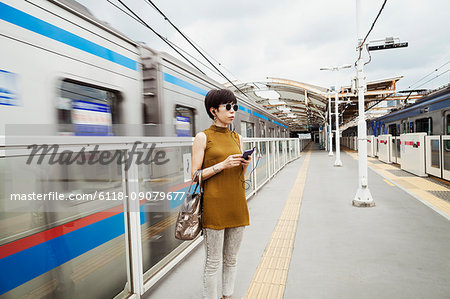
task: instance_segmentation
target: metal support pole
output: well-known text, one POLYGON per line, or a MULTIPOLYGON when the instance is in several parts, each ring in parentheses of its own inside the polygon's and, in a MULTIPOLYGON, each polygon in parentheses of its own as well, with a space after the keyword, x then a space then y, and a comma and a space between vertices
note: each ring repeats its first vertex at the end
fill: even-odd
POLYGON ((373 207, 375 205, 368 186, 367 155, 367 132, 365 117, 365 112, 364 93, 366 88, 365 77, 363 70, 363 64, 362 55, 359 55, 363 45, 361 45, 362 41, 360 15, 361 17, 361 0, 356 0, 356 17, 357 23, 358 45, 357 49, 359 58, 357 62, 357 78, 358 100, 359 115, 358 120, 358 163, 359 175, 358 188, 352 205, 359 207, 373 207))
POLYGON ((338 108, 339 104, 337 88, 337 84, 335 87, 335 122, 336 128, 335 132, 336 140, 335 139, 336 147, 336 157, 334 165, 336 167, 341 167, 342 165, 341 159, 340 156, 340 142, 339 123, 339 113, 338 108))
POLYGON ((334 154, 333 155, 332 137, 332 125, 331 108, 331 97, 329 93, 328 96, 328 108, 329 114, 328 112, 329 118, 328 126, 329 130, 328 132, 329 136, 329 151, 328 156, 333 156, 334 154))

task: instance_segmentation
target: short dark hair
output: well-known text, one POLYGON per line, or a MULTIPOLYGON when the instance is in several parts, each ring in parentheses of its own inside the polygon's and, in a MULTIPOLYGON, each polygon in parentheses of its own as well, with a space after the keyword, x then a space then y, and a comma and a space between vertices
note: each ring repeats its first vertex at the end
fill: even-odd
POLYGON ((227 89, 213 89, 209 91, 205 97, 205 106, 208 116, 212 119, 214 119, 214 115, 210 112, 210 107, 217 109, 219 108, 219 105, 224 104, 231 103, 236 104, 237 100, 234 94, 231 90, 227 89))

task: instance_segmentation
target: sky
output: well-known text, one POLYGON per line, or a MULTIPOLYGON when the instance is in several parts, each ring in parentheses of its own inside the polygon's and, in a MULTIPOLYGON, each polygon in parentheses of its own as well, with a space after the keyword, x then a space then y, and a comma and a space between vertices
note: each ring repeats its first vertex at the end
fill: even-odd
MULTIPOLYGON (((226 74, 229 79, 243 82, 264 81, 268 77, 284 78, 324 87, 348 85, 356 74, 355 68, 345 69, 338 72, 320 71, 321 67, 329 67, 355 63, 357 56, 356 0, 299 0, 295 1, 287 0, 268 1, 264 0, 230 0, 226 1, 202 0, 176 1, 172 0, 152 0, 155 5, 185 34, 215 59, 212 61, 221 64, 220 70, 226 74)), ((450 2, 445 0, 388 0, 367 40, 371 41, 397 36, 401 42, 409 42, 409 47, 371 52, 371 62, 364 67, 367 81, 404 76, 397 84, 397 90, 424 88, 434 89, 450 83, 450 2), (444 74, 431 81, 440 73, 444 74)), ((106 1, 78 0, 98 18, 107 22, 134 40, 144 42, 153 49, 177 56, 175 52, 153 33, 106 1)), ((194 49, 145 0, 122 0, 154 29, 192 55, 198 57, 194 49)), ((365 36, 385 0, 361 0, 361 34, 365 36)), ((227 81, 207 69, 198 62, 193 61, 210 76, 222 83, 227 81)), ((365 50, 363 54, 364 62, 370 59, 365 50)), ((119 0, 109 0, 120 6, 119 0)))

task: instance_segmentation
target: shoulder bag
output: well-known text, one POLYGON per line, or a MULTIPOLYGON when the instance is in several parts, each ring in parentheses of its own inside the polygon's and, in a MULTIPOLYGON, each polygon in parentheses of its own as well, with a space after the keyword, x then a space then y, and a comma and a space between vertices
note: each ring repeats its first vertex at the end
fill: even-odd
POLYGON ((202 218, 201 220, 202 212, 202 170, 197 170, 194 175, 193 179, 186 195, 186 198, 181 207, 177 219, 175 229, 175 238, 182 240, 192 240, 198 235, 202 228, 202 218), (191 188, 198 175, 198 181, 194 189, 191 194, 191 188))

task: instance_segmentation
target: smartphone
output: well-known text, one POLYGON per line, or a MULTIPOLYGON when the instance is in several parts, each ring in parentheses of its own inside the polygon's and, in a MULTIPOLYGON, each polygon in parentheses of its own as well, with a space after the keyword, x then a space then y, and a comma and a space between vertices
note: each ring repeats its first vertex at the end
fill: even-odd
POLYGON ((252 154, 255 149, 256 148, 254 148, 250 150, 246 150, 243 154, 242 157, 246 160, 248 160, 248 157, 252 154))

